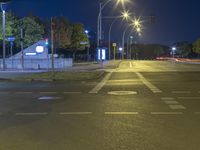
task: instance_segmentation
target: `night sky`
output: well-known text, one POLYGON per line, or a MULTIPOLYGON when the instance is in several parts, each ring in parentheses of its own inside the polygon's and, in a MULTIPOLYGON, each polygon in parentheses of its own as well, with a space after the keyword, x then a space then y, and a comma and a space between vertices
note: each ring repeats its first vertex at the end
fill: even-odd
MULTIPOLYGON (((199 11, 200 1, 198 0, 135 0, 131 0, 134 2, 127 5, 127 9, 129 9, 137 15, 142 15, 146 16, 152 14, 156 15, 157 18, 156 23, 152 24, 145 22, 145 29, 142 38, 139 39, 140 42, 149 43, 157 43, 170 45, 175 42, 182 41, 193 41, 200 37, 200 15, 199 11)), ((99 0, 13 0, 9 7, 12 11, 18 15, 23 16, 27 15, 29 12, 33 12, 36 15, 40 16, 44 18, 48 18, 52 16, 67 16, 71 22, 83 22, 86 28, 96 31, 96 19, 98 11, 98 5, 99 0)), ((113 31, 113 40, 120 40, 124 26, 125 22, 116 22, 115 28, 113 31)), ((111 2, 104 12, 104 15, 112 14, 113 15, 119 15, 120 11, 123 7, 119 6, 115 10, 111 2)), ((104 21, 104 25, 105 33, 107 32, 110 21, 104 21)), ((107 34, 104 35, 107 37, 107 34)))

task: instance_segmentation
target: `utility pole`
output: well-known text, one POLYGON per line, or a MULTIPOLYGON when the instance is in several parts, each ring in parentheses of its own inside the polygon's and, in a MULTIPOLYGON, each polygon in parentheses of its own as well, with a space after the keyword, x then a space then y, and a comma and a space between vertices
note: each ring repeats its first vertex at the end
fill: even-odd
POLYGON ((52 74, 54 78, 55 67, 54 64, 54 37, 53 24, 53 18, 51 18, 51 50, 52 56, 51 54, 52 59, 51 57, 52 63, 52 74))
POLYGON ((22 70, 24 70, 24 42, 23 44, 24 38, 24 30, 21 28, 20 32, 21 30, 21 37, 20 35, 21 39, 20 37, 21 51, 21 55, 22 63, 21 61, 22 65, 21 63, 22 67, 22 70))
POLYGON ((114 55, 114 62, 116 58, 115 59, 116 51, 116 45, 117 47, 116 43, 113 43, 114 52, 113 57, 114 55))
MULTIPOLYGON (((6 33, 5 28, 5 24, 6 20, 5 15, 5 10, 2 9, 2 27, 3 31, 2 29, 3 39, 3 70, 6 70, 6 64, 5 60, 6 54, 6 48, 5 45, 6 47, 5 42, 5 33, 6 35, 5 31, 6 33)), ((4 7, 2 5, 4 4, 1 4, 1 7, 4 7)))

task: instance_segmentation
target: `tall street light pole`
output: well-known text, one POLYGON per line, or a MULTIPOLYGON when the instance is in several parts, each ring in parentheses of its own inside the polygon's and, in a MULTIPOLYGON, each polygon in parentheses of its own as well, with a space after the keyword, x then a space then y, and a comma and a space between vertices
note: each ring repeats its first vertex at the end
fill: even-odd
POLYGON ((123 31, 122 40, 122 50, 123 48, 122 53, 122 61, 124 59, 124 55, 125 47, 125 37, 126 33, 130 26, 127 26, 125 30, 123 31))
POLYGON ((109 29, 109 61, 111 58, 111 34, 112 28, 114 24, 117 20, 119 18, 115 18, 112 22, 109 29))
POLYGON ((54 60, 54 37, 53 24, 53 18, 51 18, 51 51, 52 55, 51 55, 52 69, 52 77, 54 78, 55 71, 54 60))
POLYGON ((5 60, 6 56, 6 46, 5 42, 6 38, 6 13, 4 8, 2 7, 7 3, 11 1, 12 0, 0 0, 1 9, 2 13, 2 29, 3 43, 3 70, 7 69, 6 68, 6 64, 5 60))
POLYGON ((5 60, 6 54, 6 49, 5 45, 6 47, 5 42, 5 35, 6 37, 5 33, 6 35, 5 30, 5 24, 6 20, 5 15, 5 10, 3 10, 2 13, 2 18, 3 22, 2 20, 2 25, 3 31, 2 29, 3 39, 3 70, 7 69, 6 68, 6 64, 5 60))
POLYGON ((6 37, 5 33, 6 35, 5 30, 5 24, 6 20, 5 16, 6 14, 4 13, 6 13, 3 7, 4 4, 5 6, 5 3, 1 2, 2 17, 2 29, 3 43, 3 70, 7 69, 6 68, 6 63, 5 60, 6 54, 5 50, 6 52, 5 43, 5 35, 6 37))

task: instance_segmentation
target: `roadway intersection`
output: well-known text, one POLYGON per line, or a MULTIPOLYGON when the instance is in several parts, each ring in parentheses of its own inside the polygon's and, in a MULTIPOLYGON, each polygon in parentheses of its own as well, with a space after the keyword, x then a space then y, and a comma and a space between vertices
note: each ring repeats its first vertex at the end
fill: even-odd
POLYGON ((0 82, 0 150, 8 149, 13 150, 56 150, 64 150, 68 149, 73 150, 156 150, 195 150, 200 149, 200 83, 200 65, 179 64, 171 62, 139 61, 122 61, 117 69, 106 69, 106 74, 97 80, 84 81, 58 82, 0 82))

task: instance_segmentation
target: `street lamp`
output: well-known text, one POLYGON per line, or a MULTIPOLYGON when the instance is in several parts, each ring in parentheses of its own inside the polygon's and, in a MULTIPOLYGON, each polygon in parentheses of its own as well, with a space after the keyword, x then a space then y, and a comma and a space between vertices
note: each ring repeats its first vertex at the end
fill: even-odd
POLYGON ((122 44, 123 50, 123 54, 122 58, 124 59, 124 55, 125 45, 125 37, 126 33, 130 26, 131 27, 136 28, 136 30, 138 33, 141 32, 141 26, 140 28, 141 24, 139 21, 140 20, 132 20, 132 23, 126 27, 126 28, 123 33, 122 38, 122 44), (134 26, 134 24, 137 24, 138 27, 134 26))
POLYGON ((172 47, 172 50, 173 58, 175 58, 175 51, 178 49, 176 47, 172 47))
POLYGON ((6 47, 5 43, 6 37, 6 18, 5 14, 6 16, 5 8, 4 8, 7 3, 11 1, 12 0, 0 0, 1 9, 2 13, 2 29, 3 43, 3 70, 7 69, 6 68, 6 64, 5 60, 6 56, 6 47))
POLYGON ((115 18, 112 22, 109 29, 109 57, 108 57, 110 61, 111 57, 111 34, 112 28, 114 24, 117 20, 117 19, 122 18, 122 19, 126 19, 126 20, 130 18, 130 14, 129 11, 126 11, 122 12, 122 15, 118 17, 119 16, 115 17, 115 18))
POLYGON ((100 3, 99 8, 100 6, 99 11, 99 13, 97 21, 97 47, 99 47, 101 43, 102 39, 102 13, 103 9, 107 6, 105 5, 108 5, 110 2, 115 1, 117 5, 120 3, 122 3, 123 6, 125 3, 131 1, 129 0, 108 0, 104 3, 100 3))
MULTIPOLYGON (((87 61, 89 61, 89 54, 90 56, 89 51, 89 42, 88 40, 87 46, 88 44, 87 49, 87 61)), ((84 31, 88 39, 89 40, 89 32, 90 31, 86 30, 84 31)))

